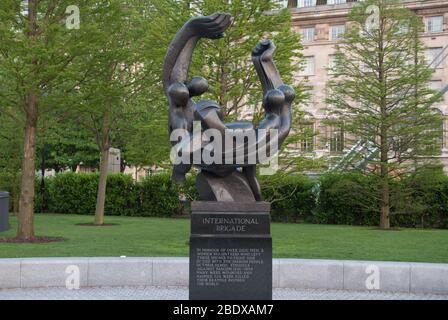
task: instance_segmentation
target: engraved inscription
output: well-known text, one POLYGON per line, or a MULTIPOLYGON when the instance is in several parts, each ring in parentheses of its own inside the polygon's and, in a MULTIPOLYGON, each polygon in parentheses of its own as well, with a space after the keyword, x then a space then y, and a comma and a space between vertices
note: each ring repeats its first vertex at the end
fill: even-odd
POLYGON ((213 225, 216 232, 241 232, 243 233, 247 231, 247 226, 252 225, 260 225, 257 217, 250 218, 246 218, 228 217, 230 218, 222 217, 204 217, 201 222, 205 225, 213 225))
POLYGON ((258 248, 196 248, 196 282, 198 286, 204 286, 215 287, 221 284, 232 283, 243 283, 253 275, 254 269, 257 265, 263 265, 263 261, 260 256, 264 253, 264 249, 258 248))

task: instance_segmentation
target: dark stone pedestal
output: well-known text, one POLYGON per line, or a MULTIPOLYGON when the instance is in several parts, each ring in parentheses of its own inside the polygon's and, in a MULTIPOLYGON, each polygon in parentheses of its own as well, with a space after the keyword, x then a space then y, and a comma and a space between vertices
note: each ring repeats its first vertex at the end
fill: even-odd
POLYGON ((191 300, 272 300, 272 239, 270 233, 270 204, 265 202, 192 202, 190 249, 189 295, 191 300))

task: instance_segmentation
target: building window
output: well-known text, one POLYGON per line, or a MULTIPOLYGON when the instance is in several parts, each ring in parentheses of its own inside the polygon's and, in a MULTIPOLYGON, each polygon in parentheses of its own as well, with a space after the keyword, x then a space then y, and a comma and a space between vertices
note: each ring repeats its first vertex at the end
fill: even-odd
POLYGON ((316 0, 298 0, 297 5, 298 8, 309 7, 316 6, 316 0))
POLYGON ((315 73, 315 58, 314 56, 310 56, 308 57, 304 57, 304 67, 302 71, 300 73, 301 76, 307 76, 314 75, 315 73))
POLYGON ((328 4, 330 5, 337 4, 341 4, 346 3, 346 0, 328 0, 328 4))
POLYGON ((311 28, 303 28, 301 31, 302 36, 302 40, 304 43, 309 42, 310 42, 314 41, 315 35, 315 28, 313 27, 309 27, 311 28))
POLYGON ((345 25, 339 25, 337 26, 331 26, 330 33, 331 40, 338 40, 342 38, 344 33, 345 33, 345 25))
POLYGON ((303 137, 300 142, 300 150, 303 152, 313 152, 314 150, 314 124, 313 122, 309 122, 307 123, 302 123, 300 126, 301 132, 303 136, 303 137))
POLYGON ((443 48, 441 47, 434 47, 436 48, 431 48, 427 49, 426 54, 426 58, 429 65, 433 68, 443 68, 443 48))
POLYGON ((331 153, 340 153, 343 151, 344 147, 344 134, 342 125, 331 125, 329 128, 329 148, 331 153))
POLYGON ((443 25, 444 17, 442 16, 435 16, 433 17, 428 17, 427 20, 426 26, 427 32, 431 33, 442 32, 443 30, 443 25))
POLYGON ((334 69, 336 66, 336 55, 329 55, 328 69, 328 73, 330 74, 334 74, 334 69))

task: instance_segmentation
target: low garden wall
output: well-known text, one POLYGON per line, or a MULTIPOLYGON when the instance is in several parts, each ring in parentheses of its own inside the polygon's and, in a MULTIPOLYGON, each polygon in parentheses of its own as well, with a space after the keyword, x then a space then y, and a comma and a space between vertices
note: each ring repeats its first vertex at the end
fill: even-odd
MULTIPOLYGON (((20 288, 66 287, 72 289, 73 284, 79 284, 79 288, 88 287, 138 286, 181 287, 187 287, 189 274, 189 258, 140 258, 136 257, 110 258, 94 257, 96 258, 37 258, 15 259, 0 259, 0 289, 20 288)), ((396 262, 324 260, 288 259, 273 259, 273 288, 318 289, 329 290, 377 291, 434 294, 448 294, 448 264, 439 264, 396 262)))

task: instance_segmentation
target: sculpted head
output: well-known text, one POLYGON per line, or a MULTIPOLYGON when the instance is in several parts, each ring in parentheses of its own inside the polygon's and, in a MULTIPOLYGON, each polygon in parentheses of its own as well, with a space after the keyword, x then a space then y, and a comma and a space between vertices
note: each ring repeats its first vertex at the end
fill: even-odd
POLYGON ((189 92, 190 97, 199 96, 208 91, 209 85, 208 87, 208 82, 205 78, 197 76, 196 76, 192 78, 192 79, 187 85, 189 92))
POLYGON ((279 90, 283 93, 285 98, 285 102, 290 105, 293 101, 295 98, 295 90, 289 85, 282 85, 277 89, 279 90))
POLYGON ((266 94, 264 98, 264 103, 263 103, 265 111, 268 113, 274 113, 278 114, 285 101, 285 96, 283 92, 277 89, 272 89, 274 90, 269 90, 266 94))
POLYGON ((178 82, 171 84, 168 90, 168 95, 173 104, 177 107, 181 107, 187 105, 190 98, 190 93, 186 85, 183 84, 179 82, 178 82))

